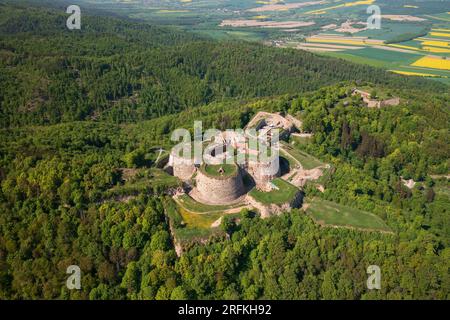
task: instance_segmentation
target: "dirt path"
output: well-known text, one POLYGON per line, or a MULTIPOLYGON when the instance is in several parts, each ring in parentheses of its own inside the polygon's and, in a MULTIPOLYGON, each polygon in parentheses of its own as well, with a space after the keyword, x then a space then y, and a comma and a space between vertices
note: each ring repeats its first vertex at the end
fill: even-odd
POLYGON ((299 168, 303 168, 301 162, 298 160, 293 156, 286 150, 282 147, 280 145, 280 151, 282 152, 290 158, 297 163, 298 167, 299 168))
POLYGON ((220 218, 213 223, 212 225, 211 223, 211 228, 216 228, 220 226, 223 220, 223 217, 220 217, 220 218))

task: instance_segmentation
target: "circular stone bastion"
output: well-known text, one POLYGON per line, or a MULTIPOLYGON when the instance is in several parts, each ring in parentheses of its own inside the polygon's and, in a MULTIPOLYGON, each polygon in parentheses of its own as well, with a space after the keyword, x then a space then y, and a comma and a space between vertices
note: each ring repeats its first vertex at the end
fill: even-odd
POLYGON ((196 178, 196 186, 199 193, 202 198, 209 203, 216 204, 228 204, 235 201, 241 197, 245 192, 242 176, 240 169, 236 164, 231 164, 213 165, 203 164, 198 170, 196 178))

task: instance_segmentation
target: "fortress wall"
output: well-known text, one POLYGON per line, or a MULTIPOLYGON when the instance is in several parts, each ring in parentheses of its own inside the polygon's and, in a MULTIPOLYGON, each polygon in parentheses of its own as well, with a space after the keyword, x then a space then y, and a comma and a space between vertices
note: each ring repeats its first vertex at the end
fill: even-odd
POLYGON ((281 169, 278 161, 274 160, 267 163, 259 162, 254 162, 250 161, 248 165, 248 170, 249 174, 253 177, 257 185, 258 186, 262 185, 263 186, 275 178, 281 176, 281 169))
POLYGON ((176 178, 177 177, 182 180, 188 180, 191 178, 195 171, 195 167, 193 165, 191 166, 185 166, 181 165, 183 166, 174 166, 173 169, 173 174, 176 178))
POLYGON ((169 165, 173 167, 173 175, 178 178, 182 180, 188 180, 191 178, 195 171, 195 167, 194 163, 192 159, 187 159, 171 155, 169 161, 169 165))
POLYGON ((303 202, 304 196, 303 192, 299 191, 291 201, 287 203, 280 205, 273 204, 269 205, 265 205, 257 201, 253 198, 251 196, 247 195, 246 199, 247 203, 255 208, 260 212, 261 218, 264 219, 274 215, 280 215, 286 212, 290 212, 294 209, 301 207, 303 202))
POLYGON ((396 97, 398 98, 393 98, 386 100, 382 101, 381 103, 381 107, 388 106, 396 106, 400 104, 400 98, 396 97))
POLYGON ((216 204, 227 204, 236 200, 243 195, 245 191, 241 174, 238 169, 237 175, 226 178, 216 178, 205 175, 200 169, 198 172, 196 179, 197 184, 197 189, 203 198, 208 200, 208 202, 216 204))

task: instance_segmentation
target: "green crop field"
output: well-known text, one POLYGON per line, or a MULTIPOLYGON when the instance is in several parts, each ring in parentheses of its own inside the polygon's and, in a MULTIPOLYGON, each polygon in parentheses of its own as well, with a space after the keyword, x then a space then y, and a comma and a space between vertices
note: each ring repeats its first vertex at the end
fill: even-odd
POLYGON ((374 214, 338 204, 333 202, 315 198, 309 204, 307 212, 316 222, 322 225, 329 226, 352 227, 362 229, 383 231, 388 232, 392 230, 387 226, 383 220, 374 214))
POLYGON ((362 49, 353 51, 353 55, 358 57, 371 59, 378 60, 382 60, 386 66, 390 66, 394 65, 395 66, 399 64, 399 60, 403 64, 410 64, 417 60, 418 58, 417 54, 413 54, 400 52, 390 51, 373 48, 366 48, 362 49))
POLYGON ((275 186, 279 188, 279 190, 273 190, 270 192, 264 192, 260 191, 255 188, 248 194, 252 197, 257 201, 263 204, 276 204, 280 205, 292 201, 299 191, 298 188, 283 180, 279 178, 272 181, 275 186))
POLYGON ((187 228, 201 228, 205 229, 210 228, 212 224, 222 216, 222 214, 220 213, 198 214, 187 211, 182 208, 179 208, 179 212, 187 228))
POLYGON ((216 234, 223 234, 223 231, 218 228, 211 228, 212 224, 221 217, 221 213, 203 214, 198 214, 187 211, 179 206, 171 198, 167 198, 165 204, 165 210, 172 224, 174 234, 178 241, 184 242, 185 241, 189 241, 195 239, 204 239, 216 234))
MULTIPOLYGON (((296 47, 304 42, 307 37, 323 34, 359 39, 366 38, 412 48, 415 53, 399 52, 392 48, 373 48, 373 44, 366 44, 359 50, 345 49, 348 43, 335 43, 345 48, 314 50, 315 53, 340 58, 354 62, 392 70, 414 72, 406 68, 418 57, 431 54, 436 56, 449 57, 449 52, 427 51, 422 49, 422 43, 415 39, 422 37, 437 38, 430 34, 433 28, 450 30, 450 16, 445 5, 433 2, 425 4, 421 2, 414 5, 405 0, 396 1, 392 4, 385 1, 374 1, 374 5, 379 5, 383 15, 400 16, 410 16, 413 20, 382 18, 380 29, 366 29, 362 23, 366 22, 369 16, 366 11, 370 4, 352 0, 348 0, 333 4, 329 2, 296 7, 288 7, 303 1, 291 0, 276 2, 260 2, 253 0, 229 0, 225 1, 213 0, 194 1, 156 0, 150 2, 132 1, 111 1, 89 0, 87 1, 108 10, 113 8, 122 15, 146 21, 153 24, 173 26, 202 36, 219 40, 234 40, 259 42, 282 47, 296 47), (298 27, 270 26, 266 23, 286 23, 304 21, 313 24, 298 27), (348 31, 339 27, 346 21, 351 21, 356 31, 348 31), (242 24, 242 21, 259 21, 259 25, 251 24, 242 24), (228 25, 221 25, 224 20, 228 21, 228 25), (324 29, 324 26, 336 26, 324 29), (269 4, 277 6, 270 8, 269 4), (236 22, 230 25, 230 21, 236 22)), ((438 74, 433 73, 429 78, 450 84, 449 76, 442 72, 438 74)))

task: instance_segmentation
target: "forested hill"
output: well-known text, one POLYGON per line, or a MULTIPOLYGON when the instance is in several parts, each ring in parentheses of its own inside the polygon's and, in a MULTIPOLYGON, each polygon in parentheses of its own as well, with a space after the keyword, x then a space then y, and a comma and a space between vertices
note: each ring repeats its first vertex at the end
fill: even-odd
POLYGON ((359 80, 388 85, 392 88, 418 89, 427 91, 442 92, 449 89, 440 83, 391 75, 381 70, 293 50, 270 48, 258 44, 235 42, 215 42, 199 38, 191 34, 135 22, 102 16, 93 16, 82 12, 82 31, 70 31, 65 28, 65 22, 68 16, 61 10, 0 3, 0 97, 1 109, 0 122, 2 127, 20 126, 30 124, 47 124, 90 119, 125 122, 154 118, 166 114, 228 98, 248 98, 309 91, 340 81, 359 80))
MULTIPOLYGON (((449 153, 448 99, 428 94, 411 96, 409 104, 391 108, 374 109, 364 108, 360 99, 351 96, 351 88, 338 85, 294 97, 268 98, 249 103, 221 102, 134 124, 116 124, 88 121, 0 130, 0 278, 0 299, 358 299, 450 299, 450 276, 448 271, 450 232, 448 220, 450 204, 448 180, 434 181, 426 173, 447 173, 449 153), (306 127, 315 133, 313 140, 305 146, 306 151, 333 165, 336 171, 322 193, 313 185, 305 187, 307 195, 374 213, 393 230, 394 234, 321 227, 300 210, 265 219, 243 212, 228 239, 217 238, 203 245, 194 245, 177 259, 167 218, 172 200, 164 195, 168 187, 177 187, 179 182, 151 167, 152 156, 144 157, 155 146, 171 147, 168 132, 181 127, 191 128, 194 120, 202 120, 205 128, 242 128, 258 111, 300 114, 306 127), (382 290, 366 290, 366 267, 374 264, 380 266, 382 273, 382 290), (68 290, 65 285, 68 265, 79 265, 82 271, 81 290, 68 290), (401 183, 399 176, 423 180, 411 191, 401 183), (136 173, 135 178, 126 182, 123 167, 136 173)), ((202 230, 183 228, 185 234, 202 230)))

